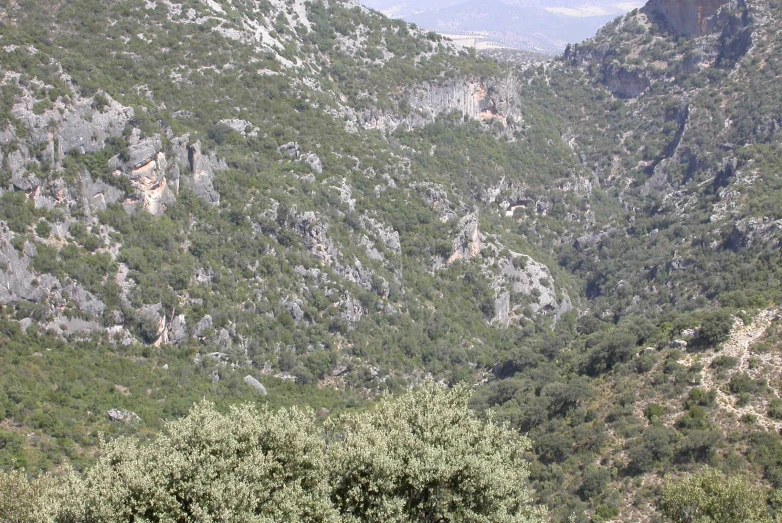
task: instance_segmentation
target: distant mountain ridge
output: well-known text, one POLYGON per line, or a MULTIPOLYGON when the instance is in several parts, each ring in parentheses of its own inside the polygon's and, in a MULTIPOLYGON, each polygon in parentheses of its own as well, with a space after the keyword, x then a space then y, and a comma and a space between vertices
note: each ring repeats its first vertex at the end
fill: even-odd
POLYGON ((631 8, 641 6, 636 2, 594 2, 568 1, 552 2, 544 0, 445 0, 429 3, 424 7, 418 4, 388 0, 366 0, 365 5, 430 30, 445 34, 476 32, 486 33, 488 40, 500 46, 555 54, 562 51, 568 43, 577 43, 593 36, 600 27, 631 8))

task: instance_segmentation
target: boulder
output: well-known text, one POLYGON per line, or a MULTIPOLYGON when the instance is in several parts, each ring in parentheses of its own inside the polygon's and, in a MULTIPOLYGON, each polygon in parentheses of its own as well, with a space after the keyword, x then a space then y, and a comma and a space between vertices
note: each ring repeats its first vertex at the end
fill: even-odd
POLYGON ((110 422, 122 422, 127 424, 132 423, 136 423, 141 421, 140 417, 134 412, 114 408, 107 411, 108 418, 110 422))
POLYGON ((253 377, 247 374, 243 380, 246 384, 254 389, 262 395, 267 395, 267 391, 263 385, 259 381, 253 377))

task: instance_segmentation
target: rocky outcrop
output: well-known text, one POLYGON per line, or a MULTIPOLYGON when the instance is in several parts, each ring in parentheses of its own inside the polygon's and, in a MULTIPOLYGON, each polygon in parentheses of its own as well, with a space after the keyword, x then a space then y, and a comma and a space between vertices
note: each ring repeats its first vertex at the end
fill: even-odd
POLYGON ((323 167, 322 162, 319 156, 315 154, 310 152, 302 156, 302 160, 309 166, 311 170, 314 174, 319 175, 323 173, 323 167))
POLYGON ((5 223, 0 222, 0 305, 4 305, 23 301, 40 303, 45 297, 50 306, 65 305, 60 293, 61 284, 58 279, 50 275, 37 275, 32 270, 31 263, 36 251, 32 249, 24 249, 21 253, 10 243, 14 236, 5 223))
POLYGON ((479 229, 479 222, 477 214, 468 214, 459 221, 459 235, 453 240, 453 252, 447 260, 448 265, 460 260, 465 261, 474 258, 480 254, 482 247, 482 236, 479 229))
POLYGON ((455 112, 462 117, 481 121, 498 121, 506 125, 512 125, 523 121, 514 77, 511 75, 504 78, 482 78, 462 79, 448 83, 420 85, 404 93, 398 93, 404 107, 403 113, 374 109, 365 111, 357 115, 357 124, 366 129, 377 129, 392 131, 400 126, 409 129, 420 127, 436 120, 438 116, 455 112))
POLYGON ((603 72, 603 82, 614 95, 620 98, 628 99, 637 97, 645 91, 652 83, 646 76, 642 70, 630 69, 625 67, 607 66, 603 72))
MULTIPOLYGON (((568 296, 563 292, 562 298, 558 299, 553 277, 548 267, 523 254, 515 254, 510 258, 501 259, 498 263, 500 279, 497 283, 503 287, 510 286, 510 294, 528 296, 530 310, 534 313, 552 313, 557 317, 573 309, 568 296)), ((506 318, 510 319, 519 314, 512 309, 505 312, 500 309, 495 309, 498 321, 506 318)), ((500 291, 495 307, 502 306, 506 303, 510 306, 510 295, 506 299, 500 291)))
POLYGON ((711 33, 717 26, 716 16, 722 7, 736 2, 732 0, 650 0, 644 9, 651 19, 662 21, 678 35, 688 37, 699 37, 711 33))
POLYGON ((107 411, 107 415, 110 422, 116 423, 120 422, 128 424, 133 423, 137 423, 141 421, 140 417, 134 412, 129 411, 115 408, 107 411))
MULTIPOLYGON (((39 101, 28 92, 23 96, 18 98, 11 111, 12 116, 19 120, 27 132, 27 143, 35 145, 43 144, 41 160, 45 167, 56 171, 61 169, 63 157, 71 151, 75 151, 81 154, 93 153, 103 148, 108 138, 120 136, 126 126, 135 114, 133 108, 123 106, 103 93, 95 96, 102 96, 106 104, 98 109, 95 98, 71 97, 67 103, 61 98, 56 101, 51 108, 37 114, 32 107, 39 101)), ((20 156, 14 158, 17 176, 22 176, 19 162, 26 164, 35 160, 29 153, 25 154, 26 149, 19 149, 20 156)))
POLYGON ((195 328, 194 335, 197 337, 201 337, 205 335, 209 331, 213 329, 213 323, 211 315, 205 315, 197 324, 195 328))
POLYGON ((179 314, 172 319, 167 328, 167 343, 174 345, 178 345, 186 339, 187 335, 187 328, 184 314, 179 314))
POLYGON ((249 375, 248 375, 243 378, 244 383, 254 389, 263 396, 267 395, 267 391, 265 387, 255 378, 249 375))
POLYGON ((191 182, 196 195, 208 203, 215 205, 219 203, 220 199, 220 195, 213 186, 214 172, 228 168, 225 162, 217 159, 214 153, 208 157, 203 154, 200 141, 198 141, 193 145, 188 147, 188 159, 191 175, 187 180, 191 182))
POLYGON ((124 157, 117 155, 109 161, 110 168, 114 169, 114 177, 123 175, 129 178, 142 203, 142 207, 149 212, 156 215, 162 214, 168 206, 174 202, 175 198, 174 192, 170 189, 166 174, 168 163, 165 155, 162 151, 162 144, 160 135, 155 135, 132 143, 124 157))

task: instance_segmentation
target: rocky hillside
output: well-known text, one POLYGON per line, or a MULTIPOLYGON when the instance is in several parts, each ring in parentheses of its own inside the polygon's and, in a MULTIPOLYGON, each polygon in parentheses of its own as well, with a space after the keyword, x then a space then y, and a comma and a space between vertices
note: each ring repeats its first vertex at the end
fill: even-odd
POLYGON ((754 1, 650 2, 553 61, 520 68, 459 52, 437 37, 349 2, 251 1, 158 2, 81 0, 51 5, 33 1, 2 6, 0 48, 0 292, 2 341, 0 391, 0 466, 46 470, 66 459, 80 466, 90 461, 97 433, 152 432, 206 395, 221 406, 245 399, 275 405, 305 403, 328 411, 357 407, 366 399, 412 386, 430 374, 445 383, 476 383, 475 409, 493 409, 536 442, 533 480, 554 521, 652 520, 659 477, 710 463, 776 488, 782 476, 776 382, 759 378, 777 367, 780 203, 779 3, 754 1))

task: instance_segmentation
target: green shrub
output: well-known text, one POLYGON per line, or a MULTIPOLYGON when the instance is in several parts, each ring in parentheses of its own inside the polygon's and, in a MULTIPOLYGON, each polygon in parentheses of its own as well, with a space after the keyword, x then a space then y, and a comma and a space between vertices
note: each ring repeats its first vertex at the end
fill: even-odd
POLYGON ((48 238, 51 233, 51 227, 49 223, 45 220, 40 220, 36 225, 35 230, 37 235, 42 238, 48 238))
POLYGON ((13 231, 19 233, 23 233, 32 222, 35 216, 35 211, 33 203, 29 200, 23 192, 15 191, 7 191, 0 196, 0 217, 7 222, 9 228, 13 231))
POLYGON ((709 346, 713 346, 725 341, 730 333, 733 326, 733 319, 730 313, 725 309, 719 309, 708 314, 702 321, 699 332, 699 340, 703 343, 709 346))
POLYGON ((665 413, 665 409, 662 405, 656 404, 648 404, 644 412, 645 417, 651 422, 654 423, 658 422, 660 417, 662 417, 665 413))
POLYGON ((762 490, 753 485, 746 479, 740 476, 727 476, 716 470, 707 468, 699 473, 682 478, 667 480, 664 484, 659 502, 659 510, 675 523, 690 523, 694 522, 705 523, 770 523, 771 520, 767 512, 765 495, 762 490))

